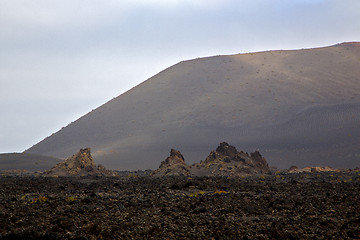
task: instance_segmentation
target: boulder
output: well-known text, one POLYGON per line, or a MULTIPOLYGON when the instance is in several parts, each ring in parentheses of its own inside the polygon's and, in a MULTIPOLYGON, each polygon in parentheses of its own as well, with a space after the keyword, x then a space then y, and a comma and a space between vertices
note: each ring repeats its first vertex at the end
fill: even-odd
POLYGON ((294 173, 299 171, 299 168, 298 167, 293 165, 294 166, 291 166, 288 170, 289 173, 294 173))

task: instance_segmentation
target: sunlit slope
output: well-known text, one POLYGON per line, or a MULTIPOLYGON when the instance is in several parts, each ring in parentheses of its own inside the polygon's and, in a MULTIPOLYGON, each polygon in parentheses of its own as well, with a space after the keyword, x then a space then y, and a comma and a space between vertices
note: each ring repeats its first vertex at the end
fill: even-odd
POLYGON ((84 116, 31 148, 27 152, 66 158, 83 147, 91 147, 95 160, 109 168, 124 169, 136 169, 157 168, 161 161, 165 159, 170 148, 175 148, 181 151, 188 163, 197 162, 203 159, 222 141, 228 142, 241 150, 251 151, 259 148, 271 165, 282 167, 325 164, 337 167, 353 167, 360 162, 360 55, 360 43, 347 43, 330 47, 314 49, 286 51, 274 51, 204 58, 181 62, 163 71, 127 92, 112 100, 84 116))

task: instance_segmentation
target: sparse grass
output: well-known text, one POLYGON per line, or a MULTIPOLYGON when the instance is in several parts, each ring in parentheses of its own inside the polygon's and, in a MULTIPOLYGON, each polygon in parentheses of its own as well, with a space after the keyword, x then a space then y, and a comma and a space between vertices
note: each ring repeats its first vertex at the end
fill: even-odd
POLYGON ((47 197, 41 196, 39 197, 37 197, 33 198, 32 203, 31 201, 32 204, 43 203, 47 201, 49 199, 47 197))
POLYGON ((229 192, 222 190, 216 190, 213 194, 213 195, 217 195, 228 194, 229 192))
POLYGON ((205 191, 200 191, 198 192, 194 192, 186 195, 189 197, 195 197, 195 198, 206 193, 205 191))
POLYGON ((70 196, 71 197, 68 197, 67 196, 66 201, 71 202, 78 200, 74 197, 70 196))

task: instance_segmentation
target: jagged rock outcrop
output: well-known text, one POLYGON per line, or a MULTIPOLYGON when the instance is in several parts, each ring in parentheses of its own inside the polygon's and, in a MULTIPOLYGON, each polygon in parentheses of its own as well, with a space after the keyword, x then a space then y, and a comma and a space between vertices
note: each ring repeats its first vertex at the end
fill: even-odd
POLYGON ((96 166, 96 165, 92 157, 90 148, 86 148, 84 149, 80 149, 80 151, 72 156, 68 158, 63 162, 59 163, 49 170, 44 172, 42 176, 55 176, 53 177, 62 176, 86 176, 90 175, 105 176, 113 176, 117 175, 111 170, 107 170, 101 165, 96 166))
POLYGON ((232 146, 225 142, 223 142, 217 147, 216 151, 212 151, 206 159, 198 164, 196 164, 192 167, 199 171, 207 172, 205 175, 214 176, 240 176, 254 174, 270 174, 270 169, 268 164, 264 157, 257 151, 253 153, 249 154, 242 151, 238 152, 236 148, 232 146))
POLYGON ((186 164, 182 155, 178 150, 171 149, 170 155, 166 160, 162 162, 159 168, 151 173, 152 176, 225 176, 239 176, 257 174, 270 174, 270 169, 264 157, 257 151, 253 153, 249 154, 242 151, 238 152, 236 148, 223 141, 217 148, 216 151, 212 151, 205 160, 191 166, 186 164))
POLYGON ((162 176, 188 176, 191 174, 190 171, 190 166, 189 166, 185 163, 183 155, 178 151, 174 149, 171 149, 169 158, 168 156, 165 161, 162 161, 159 168, 151 173, 151 176, 159 177, 162 176))

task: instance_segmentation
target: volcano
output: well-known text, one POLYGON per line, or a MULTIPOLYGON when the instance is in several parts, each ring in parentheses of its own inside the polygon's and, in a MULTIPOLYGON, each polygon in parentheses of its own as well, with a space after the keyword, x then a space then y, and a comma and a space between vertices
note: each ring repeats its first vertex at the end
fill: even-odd
POLYGON ((131 170, 142 169, 155 169, 168 154, 168 149, 179 149, 189 164, 204 160, 210 151, 220 142, 230 142, 239 149, 251 152, 259 149, 272 167, 287 168, 292 165, 301 167, 311 165, 328 165, 335 167, 351 168, 359 165, 360 155, 360 42, 350 42, 328 47, 310 49, 269 51, 263 52, 201 58, 181 62, 163 71, 85 115, 27 150, 28 153, 64 158, 71 155, 81 148, 90 147, 95 161, 111 169, 131 170))

